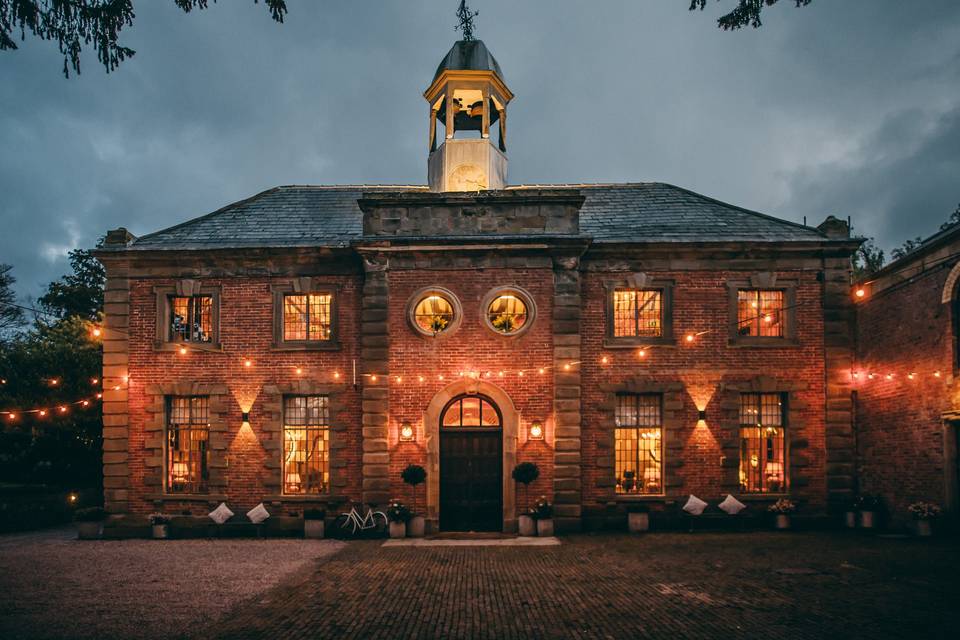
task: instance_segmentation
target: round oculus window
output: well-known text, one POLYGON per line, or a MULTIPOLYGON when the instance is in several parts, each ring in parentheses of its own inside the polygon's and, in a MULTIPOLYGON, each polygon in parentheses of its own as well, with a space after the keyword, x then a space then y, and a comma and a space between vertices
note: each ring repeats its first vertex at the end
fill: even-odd
POLYGON ((415 328, 424 334, 436 336, 454 328, 458 318, 458 314, 453 302, 445 295, 435 291, 431 291, 420 297, 415 304, 412 310, 412 320, 415 328))
POLYGON ((523 331, 531 321, 529 304, 526 298, 515 291, 502 291, 493 296, 487 306, 486 315, 489 326, 496 332, 505 335, 515 335, 523 331))

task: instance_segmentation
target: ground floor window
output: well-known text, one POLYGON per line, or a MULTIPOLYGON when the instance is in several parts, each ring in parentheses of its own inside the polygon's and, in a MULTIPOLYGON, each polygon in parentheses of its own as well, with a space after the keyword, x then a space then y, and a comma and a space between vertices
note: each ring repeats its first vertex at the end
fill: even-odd
POLYGON ((741 491, 749 493, 781 493, 787 491, 787 470, 785 444, 785 395, 778 393, 747 393, 740 396, 740 479, 741 491))
POLYGON ((619 394, 616 399, 615 420, 615 458, 616 490, 618 494, 630 495, 663 494, 662 399, 661 394, 619 394))
POLYGON ((207 396, 172 396, 167 399, 167 445, 166 449, 167 491, 173 493, 204 493, 208 490, 209 470, 209 404, 207 396))
POLYGON ((321 394, 311 396, 288 396, 284 398, 284 441, 283 494, 323 494, 329 492, 330 480, 330 448, 329 397, 321 394))

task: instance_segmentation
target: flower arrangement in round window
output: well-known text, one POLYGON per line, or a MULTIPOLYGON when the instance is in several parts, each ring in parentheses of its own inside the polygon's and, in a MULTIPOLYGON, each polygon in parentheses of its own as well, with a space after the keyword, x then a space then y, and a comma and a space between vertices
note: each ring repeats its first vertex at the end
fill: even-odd
POLYGON ((516 335, 526 330, 532 322, 533 316, 533 309, 529 296, 517 289, 500 289, 488 294, 484 312, 486 321, 489 327, 497 333, 505 335, 516 335))
POLYGON ((411 299, 409 307, 409 317, 411 325, 420 333, 426 336, 436 337, 446 333, 451 333, 460 323, 460 308, 455 296, 444 289, 431 288, 417 292, 411 299))

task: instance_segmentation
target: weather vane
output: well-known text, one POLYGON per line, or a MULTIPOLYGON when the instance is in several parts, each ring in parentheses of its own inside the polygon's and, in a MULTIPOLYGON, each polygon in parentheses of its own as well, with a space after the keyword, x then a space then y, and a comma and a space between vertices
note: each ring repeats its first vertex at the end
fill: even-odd
POLYGON ((457 16, 460 22, 454 29, 461 31, 463 41, 474 41, 473 32, 474 26, 473 21, 474 17, 478 15, 479 11, 471 11, 466 4, 466 0, 461 0, 459 7, 457 11, 457 16))

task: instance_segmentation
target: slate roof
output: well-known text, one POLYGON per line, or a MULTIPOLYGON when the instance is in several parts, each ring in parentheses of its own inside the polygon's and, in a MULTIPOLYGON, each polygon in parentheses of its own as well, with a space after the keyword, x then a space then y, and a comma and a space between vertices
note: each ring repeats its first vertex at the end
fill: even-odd
POLYGON ((460 40, 453 45, 439 65, 435 74, 434 81, 445 70, 471 70, 494 71, 503 81, 503 75, 498 63, 481 40, 474 40, 470 41, 460 40))
MULTIPOLYGON (((581 233, 592 237, 595 243, 664 242, 720 242, 724 241, 775 242, 823 241, 827 238, 816 229, 733 206, 672 185, 660 183, 627 183, 623 184, 561 185, 530 185, 507 187, 512 190, 543 190, 553 188, 578 188, 585 197, 580 220, 581 233)), ((362 234, 362 215, 356 200, 368 192, 427 191, 425 186, 357 186, 280 186, 227 206, 210 214, 139 238, 129 248, 136 250, 314 246, 345 247, 362 234)))

